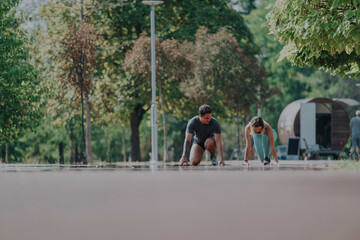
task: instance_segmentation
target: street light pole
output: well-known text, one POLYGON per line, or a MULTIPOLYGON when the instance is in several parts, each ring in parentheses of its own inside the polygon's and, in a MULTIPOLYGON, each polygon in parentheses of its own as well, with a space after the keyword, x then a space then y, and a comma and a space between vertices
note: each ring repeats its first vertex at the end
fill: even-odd
POLYGON ((360 102, 360 83, 356 83, 356 87, 359 87, 358 93, 359 97, 358 95, 359 99, 359 104, 360 102))
POLYGON ((157 116, 156 95, 156 78, 155 57, 155 6, 163 3, 163 1, 142 1, 143 4, 148 5, 151 7, 151 52, 152 74, 152 95, 151 116, 152 126, 151 137, 152 145, 151 158, 151 162, 158 162, 158 139, 157 120, 157 116))
MULTIPOLYGON (((261 117, 261 86, 259 82, 258 87, 257 95, 258 101, 257 116, 261 117)), ((262 58, 266 57, 263 55, 257 55, 255 56, 257 60, 257 62, 259 67, 261 67, 261 62, 262 58)))
POLYGON ((258 102, 257 115, 261 117, 261 86, 259 83, 258 88, 258 102))

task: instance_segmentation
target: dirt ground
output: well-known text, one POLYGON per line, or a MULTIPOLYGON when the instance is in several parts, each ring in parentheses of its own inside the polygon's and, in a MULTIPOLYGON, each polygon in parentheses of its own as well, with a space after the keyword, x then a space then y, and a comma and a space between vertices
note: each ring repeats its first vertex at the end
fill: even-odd
POLYGON ((160 168, 110 168, 98 169, 37 167, 32 169, 20 166, 0 167, 0 240, 95 240, 99 239, 148 240, 238 239, 295 240, 360 240, 360 173, 330 169, 323 165, 319 166, 307 164, 283 165, 279 168, 265 167, 256 164, 247 169, 237 166, 221 168, 208 166, 180 168, 176 167, 160 168))

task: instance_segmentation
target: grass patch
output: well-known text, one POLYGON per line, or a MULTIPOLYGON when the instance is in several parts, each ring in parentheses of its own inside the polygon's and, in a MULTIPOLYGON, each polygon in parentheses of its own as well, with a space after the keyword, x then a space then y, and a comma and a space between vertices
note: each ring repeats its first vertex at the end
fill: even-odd
POLYGON ((346 160, 340 160, 339 162, 335 163, 337 165, 336 168, 347 170, 351 170, 360 171, 360 162, 358 161, 350 160, 344 159, 346 160))

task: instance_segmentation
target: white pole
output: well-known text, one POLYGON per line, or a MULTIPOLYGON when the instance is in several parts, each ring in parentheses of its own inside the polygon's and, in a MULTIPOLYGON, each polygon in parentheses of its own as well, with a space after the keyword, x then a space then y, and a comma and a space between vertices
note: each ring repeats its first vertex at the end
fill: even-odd
POLYGON ((151 157, 151 162, 155 163, 158 162, 158 141, 157 118, 156 95, 156 81, 155 54, 155 6, 163 3, 163 1, 142 1, 143 4, 148 5, 151 7, 151 52, 152 74, 152 96, 151 115, 151 119, 152 123, 151 128, 152 128, 151 135, 152 146, 151 157))
POLYGON ((156 79, 155 58, 155 7, 153 4, 151 7, 151 51, 152 73, 152 104, 151 109, 152 131, 152 152, 151 161, 154 162, 158 162, 158 141, 157 120, 157 116, 156 95, 156 79))
POLYGON ((261 102, 260 104, 261 98, 261 87, 259 83, 258 88, 258 104, 257 115, 260 116, 261 116, 261 102))

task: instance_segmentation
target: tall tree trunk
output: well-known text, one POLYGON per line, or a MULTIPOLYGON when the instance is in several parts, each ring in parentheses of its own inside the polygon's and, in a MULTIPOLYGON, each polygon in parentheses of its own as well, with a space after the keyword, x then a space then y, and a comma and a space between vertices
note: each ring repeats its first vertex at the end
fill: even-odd
POLYGON ((82 150, 83 154, 82 155, 83 164, 86 165, 87 165, 87 161, 86 146, 85 134, 84 123, 84 109, 83 98, 84 92, 83 94, 83 90, 81 87, 81 105, 82 111, 81 115, 82 123, 81 121, 82 127, 82 143, 83 141, 82 150))
POLYGON ((73 128, 71 128, 70 131, 70 137, 71 151, 70 164, 72 165, 76 163, 77 161, 77 151, 76 140, 73 130, 73 128))
POLYGON ((126 149, 125 134, 125 129, 126 128, 122 127, 122 140, 123 156, 123 162, 126 162, 127 158, 126 160, 126 149))
POLYGON ((130 127, 131 131, 130 135, 131 149, 131 160, 134 161, 139 161, 141 160, 140 151, 139 127, 142 119, 145 112, 142 107, 141 105, 137 105, 131 113, 130 118, 130 127))
POLYGON ((107 146, 106 157, 106 161, 108 164, 111 160, 111 139, 109 139, 105 142, 107 142, 107 146))
POLYGON ((236 108, 237 124, 237 149, 238 151, 237 160, 241 159, 240 158, 240 154, 241 150, 240 145, 240 120, 239 111, 239 107, 237 104, 236 108))
POLYGON ((5 146, 5 162, 7 165, 8 161, 8 144, 6 141, 5 146))
POLYGON ((162 90, 160 86, 159 89, 159 93, 161 101, 162 116, 163 120, 163 131, 164 145, 163 143, 164 152, 163 161, 166 162, 169 160, 168 157, 167 137, 167 131, 166 116, 164 106, 164 101, 162 93, 162 90))
POLYGON ((89 97, 85 95, 86 116, 86 138, 87 146, 86 144, 87 159, 90 164, 94 164, 94 160, 92 148, 91 141, 91 123, 90 108, 90 104, 89 97))
POLYGON ((64 149, 63 142, 60 142, 59 145, 59 164, 62 165, 64 164, 64 149))
MULTIPOLYGON (((75 149, 74 147, 75 151, 75 164, 79 165, 83 159, 82 156, 81 158, 78 150, 79 148, 78 143, 79 142, 75 141, 75 149)), ((83 155, 82 153, 81 156, 83 155)))
POLYGON ((111 160, 111 148, 112 136, 111 131, 108 126, 105 130, 105 135, 107 147, 106 156, 106 162, 110 162, 111 160))

